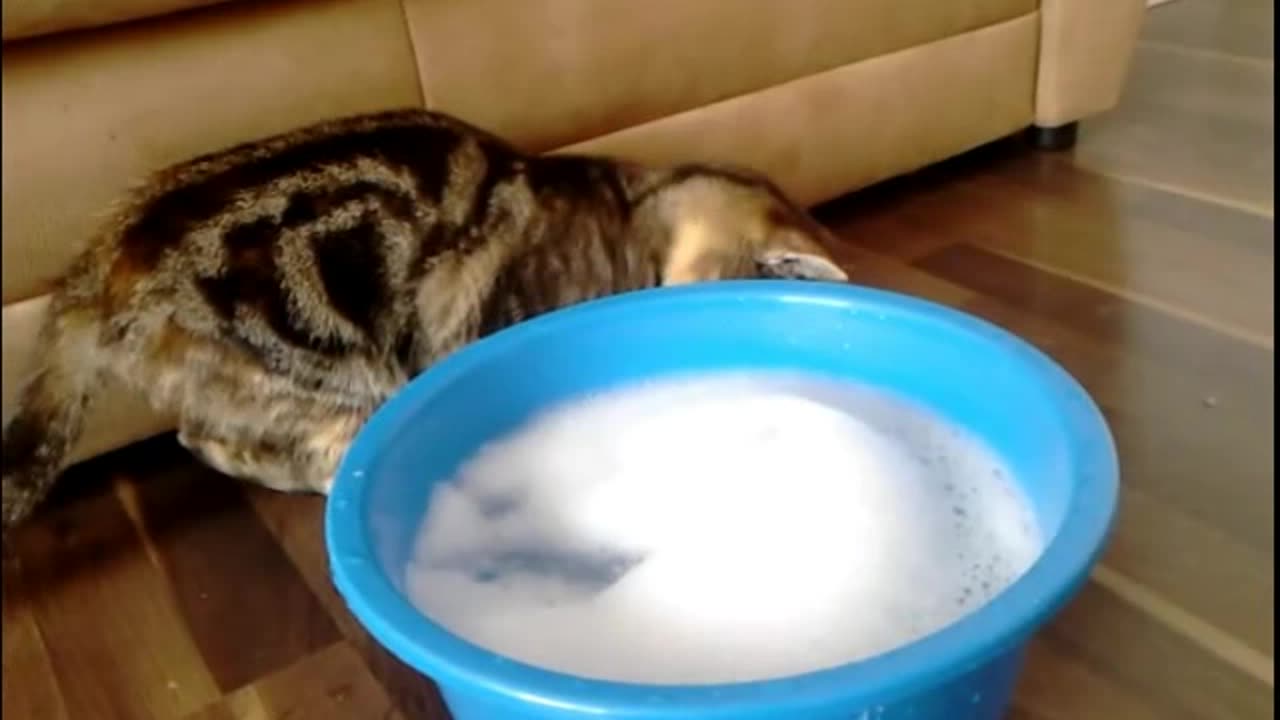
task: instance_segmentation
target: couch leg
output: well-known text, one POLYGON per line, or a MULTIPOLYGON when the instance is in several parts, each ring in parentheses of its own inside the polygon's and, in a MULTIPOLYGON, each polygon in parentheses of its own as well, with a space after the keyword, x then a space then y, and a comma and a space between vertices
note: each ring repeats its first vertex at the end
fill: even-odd
POLYGON ((1076 144, 1078 132, 1078 122, 1071 122, 1064 125, 1054 127, 1030 126, 1027 135, 1032 146, 1039 150, 1052 151, 1060 151, 1073 148, 1076 144))

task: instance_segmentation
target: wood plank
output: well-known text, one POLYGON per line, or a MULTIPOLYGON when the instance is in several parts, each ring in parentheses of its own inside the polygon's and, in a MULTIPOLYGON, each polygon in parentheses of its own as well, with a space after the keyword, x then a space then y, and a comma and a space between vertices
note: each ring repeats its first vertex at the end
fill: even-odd
POLYGON ((349 720, 357 717, 372 720, 398 720, 403 717, 370 674, 357 653, 346 642, 338 642, 225 697, 216 703, 191 716, 187 720, 255 720, 295 718, 299 720, 349 720))
POLYGON ((1197 321, 1223 333, 1252 339, 1272 350, 1274 339, 1274 304, 1260 301, 1274 294, 1274 229, 1272 220, 1212 203, 1180 196, 1078 170, 1063 169, 1045 172, 1036 165, 1064 160, 1057 156, 1023 156, 1016 161, 1002 164, 986 176, 964 186, 962 198, 981 192, 1007 194, 1012 201, 1006 211, 989 215, 981 244, 1070 276, 1080 277, 1109 291, 1197 321))
POLYGON ((1265 300, 1274 293, 1274 249, 1272 220, 1076 169, 1063 156, 1031 152, 1015 143, 998 143, 975 152, 967 162, 953 161, 927 175, 904 179, 893 192, 881 191, 866 200, 840 202, 822 210, 844 236, 878 253, 913 260, 950 244, 965 243, 998 251, 1138 301, 1267 346, 1273 345, 1274 306, 1265 300))
MULTIPOLYGON (((1269 658, 1274 654, 1274 575, 1272 559, 1241 544, 1227 534, 1133 488, 1125 487, 1122 492, 1119 520, 1102 562, 1119 571, 1153 592, 1269 658)), ((1197 635, 1199 629, 1183 627, 1184 631, 1197 635)), ((1217 642, 1211 638, 1200 638, 1208 643, 1217 642)))
POLYGON ((249 499, 267 527, 300 571, 308 585, 328 610, 346 639, 357 652, 398 709, 407 717, 424 720, 445 720, 449 717, 435 685, 386 651, 366 632, 349 612, 330 580, 327 557, 322 537, 324 498, 291 496, 265 491, 254 491, 249 494, 249 499))
MULTIPOLYGON (((16 577, 48 654, 48 665, 59 690, 67 717, 109 720, 171 720, 199 708, 218 696, 218 689, 189 633, 163 574, 152 563, 127 514, 103 480, 110 477, 110 458, 73 469, 64 479, 62 489, 76 494, 60 493, 42 513, 13 537, 14 549, 21 562, 17 574, 6 577, 6 584, 16 577)), ((23 655, 11 656, 6 643, 6 673, 23 655)))
POLYGON ((0 675, 0 715, 15 718, 40 718, 50 720, 70 720, 43 638, 32 614, 17 564, 6 557, 3 584, 3 671, 0 675))
POLYGON ((1178 47, 1147 44, 1137 47, 1128 84, 1120 105, 1114 111, 1084 122, 1074 157, 1075 165, 1117 177, 1224 204, 1271 217, 1274 212, 1274 73, 1271 63, 1249 63, 1208 53, 1189 53, 1178 47))
POLYGON ((1181 407, 1153 398, 1136 398, 1127 409, 1103 408, 1112 430, 1123 465, 1124 481, 1245 543, 1265 557, 1274 557, 1274 485, 1269 479, 1274 469, 1274 445, 1251 441, 1249 437, 1215 442, 1243 424, 1239 416, 1210 407, 1197 410, 1188 402, 1181 407), (1162 425, 1146 421, 1148 411, 1167 408, 1169 421, 1162 425), (1213 433, 1197 434, 1195 429, 1216 420, 1225 428, 1213 433))
POLYGON ((237 689, 338 641, 341 637, 334 622, 242 494, 246 486, 197 463, 170 437, 160 437, 135 448, 137 459, 125 486, 130 508, 170 585, 187 627, 223 693, 237 689))
POLYGON ((1080 658, 1099 673, 1162 708, 1164 717, 1182 717, 1209 720, 1260 720, 1273 717, 1274 695, 1272 688, 1227 664, 1092 581, 1046 631, 1046 637, 1080 658))
POLYGON ((1203 327, 1071 279, 968 244, 954 244, 918 260, 915 265, 931 273, 1086 334, 1179 370, 1188 378, 1215 384, 1231 381, 1248 386, 1253 393, 1265 392, 1275 384, 1271 351, 1239 341, 1203 327))
POLYGON ((1273 60, 1274 53, 1274 0, 1180 0, 1148 13, 1141 40, 1148 45, 1153 43, 1261 61, 1273 60))
MULTIPOLYGON (((232 711, 224 701, 220 701, 181 719, 184 720, 246 720, 241 718, 237 718, 232 711)), ((263 720, 260 717, 253 720, 263 720)))
POLYGON ((1129 720, 1166 720, 1167 715, 1149 699, 1116 682, 1112 677, 1099 671, 1083 658, 1046 635, 1038 635, 1028 646, 1025 665, 1016 690, 1009 717, 1030 720, 1079 720, 1083 718, 1111 718, 1129 720))

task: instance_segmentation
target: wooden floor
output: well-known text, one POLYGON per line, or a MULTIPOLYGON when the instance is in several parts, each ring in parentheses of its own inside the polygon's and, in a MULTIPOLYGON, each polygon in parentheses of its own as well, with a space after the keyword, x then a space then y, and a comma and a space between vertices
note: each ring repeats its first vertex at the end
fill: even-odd
MULTIPOLYGON (((1274 336, 1272 2, 1261 0, 1178 0, 1153 11, 1122 108, 1083 127, 1080 146, 1072 153, 1043 156, 1005 142, 838 202, 820 212, 846 241, 838 250, 859 282, 912 293, 972 311, 1022 335, 1057 358, 1090 389, 1109 417, 1123 458, 1123 504, 1114 542, 1082 595, 1034 643, 1011 717, 1023 720, 1269 719, 1274 710, 1274 336)), ((445 718, 433 689, 375 647, 348 615, 329 584, 321 537, 322 501, 247 490, 196 466, 170 439, 161 439, 75 468, 58 499, 9 547, 3 586, 3 714, 36 720, 445 718)))

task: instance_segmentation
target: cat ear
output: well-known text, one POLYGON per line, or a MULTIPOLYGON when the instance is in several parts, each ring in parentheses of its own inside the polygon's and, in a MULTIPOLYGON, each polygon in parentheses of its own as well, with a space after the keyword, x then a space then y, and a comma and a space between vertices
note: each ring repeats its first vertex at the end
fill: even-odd
POLYGON ((837 282, 847 282, 849 278, 846 272, 837 265, 821 251, 809 251, 786 248, 773 248, 764 250, 757 258, 757 263, 763 276, 771 278, 837 282))

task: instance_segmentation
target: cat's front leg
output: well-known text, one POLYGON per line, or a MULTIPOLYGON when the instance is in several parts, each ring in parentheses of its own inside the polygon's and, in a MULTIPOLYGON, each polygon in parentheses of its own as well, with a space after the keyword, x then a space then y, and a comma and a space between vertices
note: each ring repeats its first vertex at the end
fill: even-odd
POLYGON ((180 423, 177 439, 180 444, 202 462, 225 475, 283 492, 306 491, 307 481, 299 476, 293 462, 281 446, 280 438, 255 437, 242 428, 219 427, 212 423, 184 417, 180 423))
POLYGON ((312 491, 327 495, 331 489, 340 463, 356 434, 366 419, 362 413, 337 414, 322 421, 312 423, 301 446, 305 449, 300 458, 308 467, 307 474, 314 480, 312 491))
POLYGON ((294 423, 287 434, 243 427, 222 427, 200 419, 183 418, 178 435, 178 441, 204 463, 224 474, 282 492, 328 494, 339 462, 360 424, 359 419, 340 415, 321 422, 294 423))

